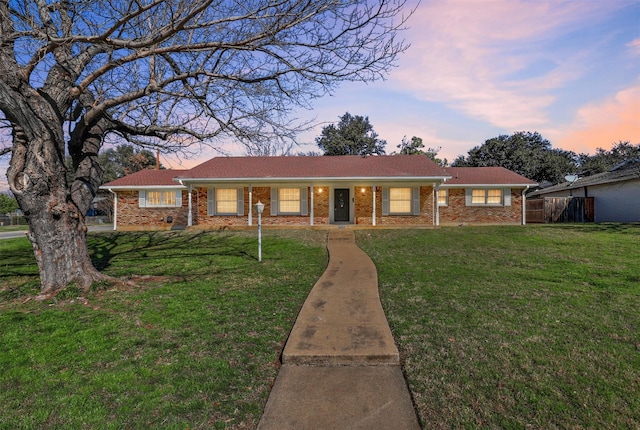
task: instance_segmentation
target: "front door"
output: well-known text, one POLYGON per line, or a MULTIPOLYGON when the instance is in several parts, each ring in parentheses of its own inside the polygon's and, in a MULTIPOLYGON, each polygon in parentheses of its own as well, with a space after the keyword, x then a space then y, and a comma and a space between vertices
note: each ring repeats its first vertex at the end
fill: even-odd
POLYGON ((350 189, 334 189, 334 222, 350 222, 350 189))

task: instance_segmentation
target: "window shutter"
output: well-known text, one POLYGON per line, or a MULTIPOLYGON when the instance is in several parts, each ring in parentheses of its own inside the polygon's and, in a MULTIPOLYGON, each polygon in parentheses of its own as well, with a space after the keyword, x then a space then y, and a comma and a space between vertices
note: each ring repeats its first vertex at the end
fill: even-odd
POLYGON ((244 214, 244 187, 239 187, 237 190, 237 215, 239 216, 243 216, 244 214))
POLYGON ((509 188, 505 188, 503 191, 503 198, 504 206, 511 206, 511 189, 509 188))
POLYGON ((178 207, 182 207, 182 190, 177 190, 176 193, 176 201, 175 206, 178 207))
POLYGON ((384 216, 389 215, 390 211, 390 189, 387 187, 383 187, 382 190, 382 215, 384 216))
POLYGON ((472 189, 465 189, 465 205, 467 206, 471 206, 472 204, 472 189))
POLYGON ((414 186, 416 187, 412 187, 412 215, 420 215, 420 187, 418 186, 414 186))
POLYGON ((301 187, 300 190, 300 211, 302 216, 307 216, 308 214, 308 188, 306 187, 301 187))
POLYGON ((139 207, 143 208, 146 207, 146 191, 143 190, 139 190, 139 207))
POLYGON ((270 208, 271 216, 277 216, 278 214, 278 188, 276 187, 272 187, 271 189, 271 193, 270 208))
POLYGON ((215 214, 215 188, 208 188, 207 193, 207 215, 210 216, 214 216, 215 214))

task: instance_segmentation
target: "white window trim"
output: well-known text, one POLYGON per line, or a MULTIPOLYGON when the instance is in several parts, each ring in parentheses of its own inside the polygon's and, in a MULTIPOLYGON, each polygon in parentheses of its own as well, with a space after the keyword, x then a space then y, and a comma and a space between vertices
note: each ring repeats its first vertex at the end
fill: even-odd
POLYGON ((449 190, 446 188, 439 188, 437 193, 436 194, 437 205, 440 207, 445 207, 449 206, 449 190), (444 203, 440 203, 439 195, 440 191, 445 193, 445 201, 444 203))
POLYGON ((420 202, 420 186, 384 186, 382 189, 382 216, 419 216, 421 211, 420 202), (411 208, 409 212, 391 212, 390 209, 390 192, 391 188, 411 188, 411 208))
POLYGON ((471 188, 465 188, 465 206, 484 207, 502 207, 511 206, 511 189, 502 187, 475 187, 471 188), (501 194, 501 198, 499 203, 487 203, 488 195, 488 190, 500 190, 501 194), (472 195, 474 190, 484 190, 484 203, 472 203, 472 195))
POLYGON ((144 208, 161 208, 182 207, 182 190, 168 189, 159 189, 139 190, 138 193, 138 199, 139 207, 144 208), (164 203, 158 204, 150 204, 147 197, 147 192, 160 192, 163 200, 165 193, 175 193, 175 204, 168 204, 164 203))
POLYGON ((308 187, 288 186, 281 187, 271 187, 271 198, 270 202, 271 212, 271 216, 308 216, 308 195, 308 187), (284 212, 280 211, 280 207, 279 192, 280 189, 300 189, 300 207, 298 211, 292 212, 284 212))
POLYGON ((244 187, 222 187, 218 188, 207 188, 207 216, 244 216, 244 187), (236 211, 232 212, 217 212, 217 193, 219 189, 231 189, 236 190, 236 197, 237 195, 236 204, 236 211))

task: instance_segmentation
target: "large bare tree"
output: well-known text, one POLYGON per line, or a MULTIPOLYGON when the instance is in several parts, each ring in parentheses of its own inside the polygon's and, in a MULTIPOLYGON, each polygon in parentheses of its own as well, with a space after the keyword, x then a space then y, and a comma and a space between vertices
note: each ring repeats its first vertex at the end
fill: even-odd
POLYGON ((295 137, 296 127, 289 118, 294 108, 310 106, 312 100, 331 91, 343 81, 368 81, 383 77, 406 46, 398 37, 407 16, 403 0, 129 0, 0 0, 0 126, 11 129, 11 160, 7 175, 10 186, 29 222, 29 235, 40 271, 42 296, 50 295, 72 282, 84 288, 103 276, 91 264, 83 218, 103 178, 97 155, 106 139, 114 136, 136 144, 174 149, 202 142, 214 145, 221 138, 231 136, 247 143, 295 137), (66 180, 65 153, 73 157, 72 181, 66 180))

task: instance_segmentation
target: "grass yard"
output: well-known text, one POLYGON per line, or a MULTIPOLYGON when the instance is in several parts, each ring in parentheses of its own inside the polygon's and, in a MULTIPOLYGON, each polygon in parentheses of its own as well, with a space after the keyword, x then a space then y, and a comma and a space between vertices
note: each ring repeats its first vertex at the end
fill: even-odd
MULTIPOLYGON (((74 287, 63 292, 52 302, 35 302, 39 277, 27 238, 0 240, 0 429, 33 428, 89 428, 254 429, 278 369, 278 357, 301 304, 326 265, 326 231, 268 230, 263 232, 263 264, 258 264, 255 232, 162 232, 90 234, 90 245, 95 265, 110 275, 133 281, 129 284, 97 285, 82 297, 74 287)), ((620 225, 441 228, 437 230, 356 230, 357 242, 377 264, 382 302, 401 353, 406 377, 424 428, 639 428, 640 420, 640 226, 620 225)))
POLYGON ((428 429, 449 428, 640 428, 640 226, 588 225, 584 226, 551 226, 444 228, 434 231, 358 231, 359 244, 377 264, 382 301, 403 360, 404 369, 423 427, 428 429))
POLYGON ((136 285, 99 285, 82 299, 74 288, 59 294, 56 301, 43 303, 28 299, 37 294, 38 276, 28 239, 0 240, 0 425, 0 429, 132 429, 161 428, 165 429, 255 428, 278 369, 279 354, 301 306, 312 286, 326 267, 325 232, 263 232, 263 264, 257 263, 257 241, 255 232, 189 234, 153 232, 91 235, 90 244, 95 264, 109 275, 131 279, 136 285))

